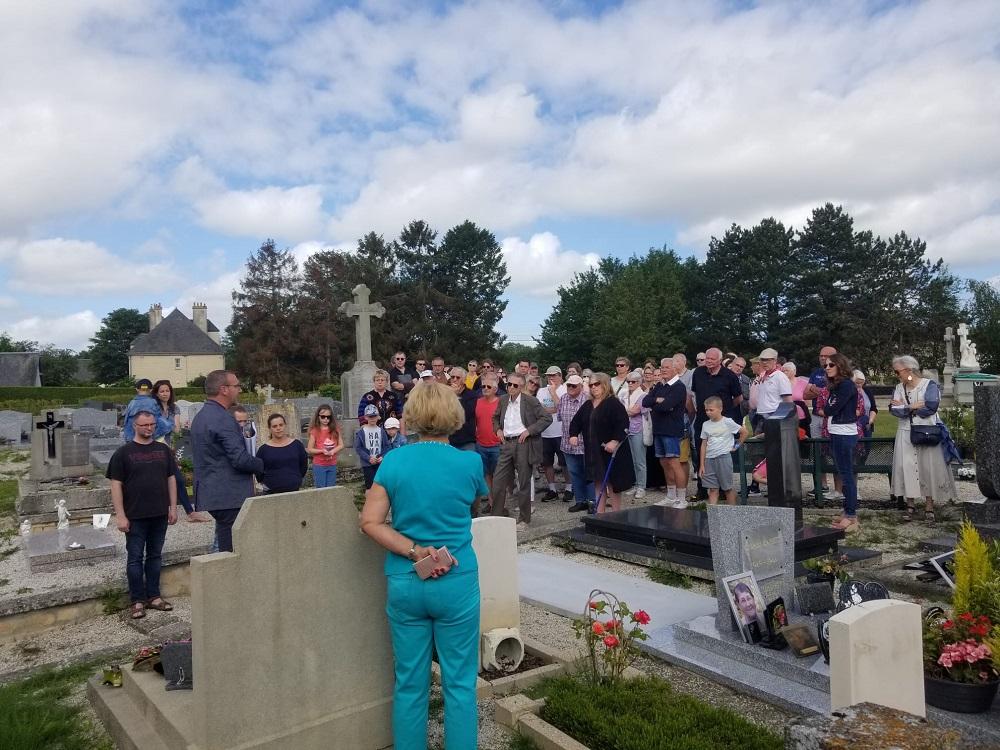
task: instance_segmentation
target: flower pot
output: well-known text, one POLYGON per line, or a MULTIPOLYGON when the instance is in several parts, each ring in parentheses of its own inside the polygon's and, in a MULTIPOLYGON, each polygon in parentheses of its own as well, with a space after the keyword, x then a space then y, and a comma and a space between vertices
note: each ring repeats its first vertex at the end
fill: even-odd
POLYGON ((989 710, 1000 685, 1000 680, 983 683, 961 683, 925 676, 925 699, 927 704, 949 711, 964 713, 981 713, 989 710))

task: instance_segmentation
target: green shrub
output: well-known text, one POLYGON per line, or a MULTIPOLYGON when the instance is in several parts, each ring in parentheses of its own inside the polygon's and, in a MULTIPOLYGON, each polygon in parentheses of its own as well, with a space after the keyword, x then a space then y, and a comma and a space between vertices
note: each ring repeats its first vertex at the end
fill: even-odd
POLYGON ((975 419, 973 409, 967 406, 956 406, 954 407, 940 410, 939 414, 960 451, 964 459, 975 458, 975 419))
POLYGON ((720 748, 738 748, 742 750, 778 750, 783 747, 782 739, 766 729, 752 724, 731 710, 713 707, 691 696, 676 692, 663 680, 650 677, 607 685, 596 686, 572 677, 560 677, 545 681, 529 692, 536 697, 544 696, 547 702, 541 713, 542 718, 594 750, 716 750, 720 748))
POLYGON ((340 384, 332 383, 322 384, 317 390, 319 394, 324 397, 339 401, 341 398, 341 388, 340 384))
POLYGON ((973 524, 966 519, 960 527, 958 545, 954 556, 955 566, 954 587, 952 601, 955 616, 968 612, 975 615, 986 614, 972 609, 973 599, 973 591, 978 587, 995 580, 990 549, 984 542, 973 524))

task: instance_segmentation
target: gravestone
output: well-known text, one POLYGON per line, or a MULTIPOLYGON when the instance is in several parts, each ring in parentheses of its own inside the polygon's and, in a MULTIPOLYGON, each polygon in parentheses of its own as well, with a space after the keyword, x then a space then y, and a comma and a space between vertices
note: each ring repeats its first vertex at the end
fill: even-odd
POLYGON ((795 599, 797 611, 804 615, 809 615, 834 611, 836 607, 831 586, 825 582, 819 583, 806 583, 795 588, 795 599))
POLYGON ((298 410, 292 400, 283 400, 285 401, 261 405, 254 418, 257 431, 257 445, 261 445, 269 439, 268 420, 272 414, 280 414, 284 417, 289 435, 295 438, 301 437, 301 424, 298 410))
POLYGON ((765 603, 782 596, 787 606, 793 601, 795 547, 795 514, 792 508, 708 505, 708 521, 718 605, 716 628, 722 632, 734 628, 727 590, 722 579, 749 569, 755 572, 765 603))
POLYGON ((978 386, 974 389, 975 413, 976 478, 980 490, 989 502, 1000 502, 1000 440, 995 439, 1000 432, 1000 386, 996 382, 978 386))
POLYGON ((194 689, 188 741, 201 750, 241 747, 298 750, 324 750, 333 746, 349 748, 384 748, 392 745, 391 712, 394 676, 392 650, 385 612, 386 582, 383 570, 384 550, 358 531, 356 509, 349 489, 339 487, 247 499, 234 526, 234 552, 191 558, 194 689), (232 658, 237 643, 239 658, 232 658))
POLYGON ((50 572, 69 567, 88 565, 114 557, 116 553, 116 541, 114 533, 105 529, 97 529, 90 526, 74 526, 66 529, 34 532, 22 539, 30 573, 50 572))
POLYGON ((118 417, 117 412, 111 411, 102 411, 90 408, 81 408, 73 411, 71 417, 71 425, 73 430, 77 431, 88 428, 92 429, 94 433, 102 434, 109 428, 112 430, 117 430, 117 423, 118 417))
POLYGON ((371 336, 371 317, 381 318, 385 313, 385 307, 379 302, 369 302, 370 289, 362 283, 352 289, 353 302, 345 302, 337 309, 341 314, 357 318, 355 322, 356 344, 356 359, 353 367, 341 376, 341 382, 344 419, 340 424, 345 448, 339 455, 338 464, 352 467, 357 466, 357 457, 353 449, 354 434, 359 426, 355 411, 362 395, 372 388, 374 374, 379 367, 372 359, 371 336))
POLYGON ((0 423, 17 423, 19 426, 19 437, 13 442, 19 442, 23 440, 28 439, 32 431, 32 414, 23 412, 10 410, 0 410, 0 423))
POLYGON ((495 516, 487 516, 472 520, 473 547, 478 562, 480 595, 480 663, 485 667, 489 665, 489 652, 491 648, 496 652, 496 644, 504 638, 515 638, 520 652, 517 661, 523 656, 523 643, 518 632, 520 627, 520 608, 516 524, 515 519, 495 516))
POLYGON ((192 402, 185 400, 179 400, 174 403, 177 407, 182 426, 189 426, 194 417, 200 410, 204 406, 204 402, 192 402))
POLYGON ((0 420, 0 443, 4 443, 17 444, 21 442, 21 422, 12 420, 6 421, 0 420))
POLYGON ((56 419, 53 412, 47 412, 44 419, 40 417, 35 421, 35 428, 32 433, 30 478, 42 481, 47 481, 70 477, 87 476, 93 472, 89 459, 89 436, 68 432, 66 428, 65 420, 56 419))
POLYGON ((793 507, 796 527, 801 527, 803 522, 800 444, 798 438, 798 419, 795 404, 781 402, 775 412, 764 417, 764 435, 768 482, 768 505, 772 507, 793 507))
POLYGON ((904 711, 922 717, 926 715, 923 673, 922 619, 919 605, 896 600, 879 600, 860 603, 837 614, 829 620, 831 711, 865 702, 873 703, 904 711))

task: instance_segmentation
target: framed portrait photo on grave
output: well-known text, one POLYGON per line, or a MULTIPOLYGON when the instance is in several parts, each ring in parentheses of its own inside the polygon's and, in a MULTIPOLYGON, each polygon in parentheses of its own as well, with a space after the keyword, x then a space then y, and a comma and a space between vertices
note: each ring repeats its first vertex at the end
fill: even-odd
POLYGON ((767 633, 767 625, 765 619, 765 604, 757 581, 752 571, 744 571, 737 574, 723 578, 723 584, 728 594, 728 598, 733 616, 745 641, 751 644, 759 643, 767 633))

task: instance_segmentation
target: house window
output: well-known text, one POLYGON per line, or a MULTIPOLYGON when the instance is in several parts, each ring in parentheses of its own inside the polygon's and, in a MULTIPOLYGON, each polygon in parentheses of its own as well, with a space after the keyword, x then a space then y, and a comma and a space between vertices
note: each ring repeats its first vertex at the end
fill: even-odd
POLYGON ((181 358, 178 357, 174 359, 175 365, 175 369, 181 369, 181 358))

